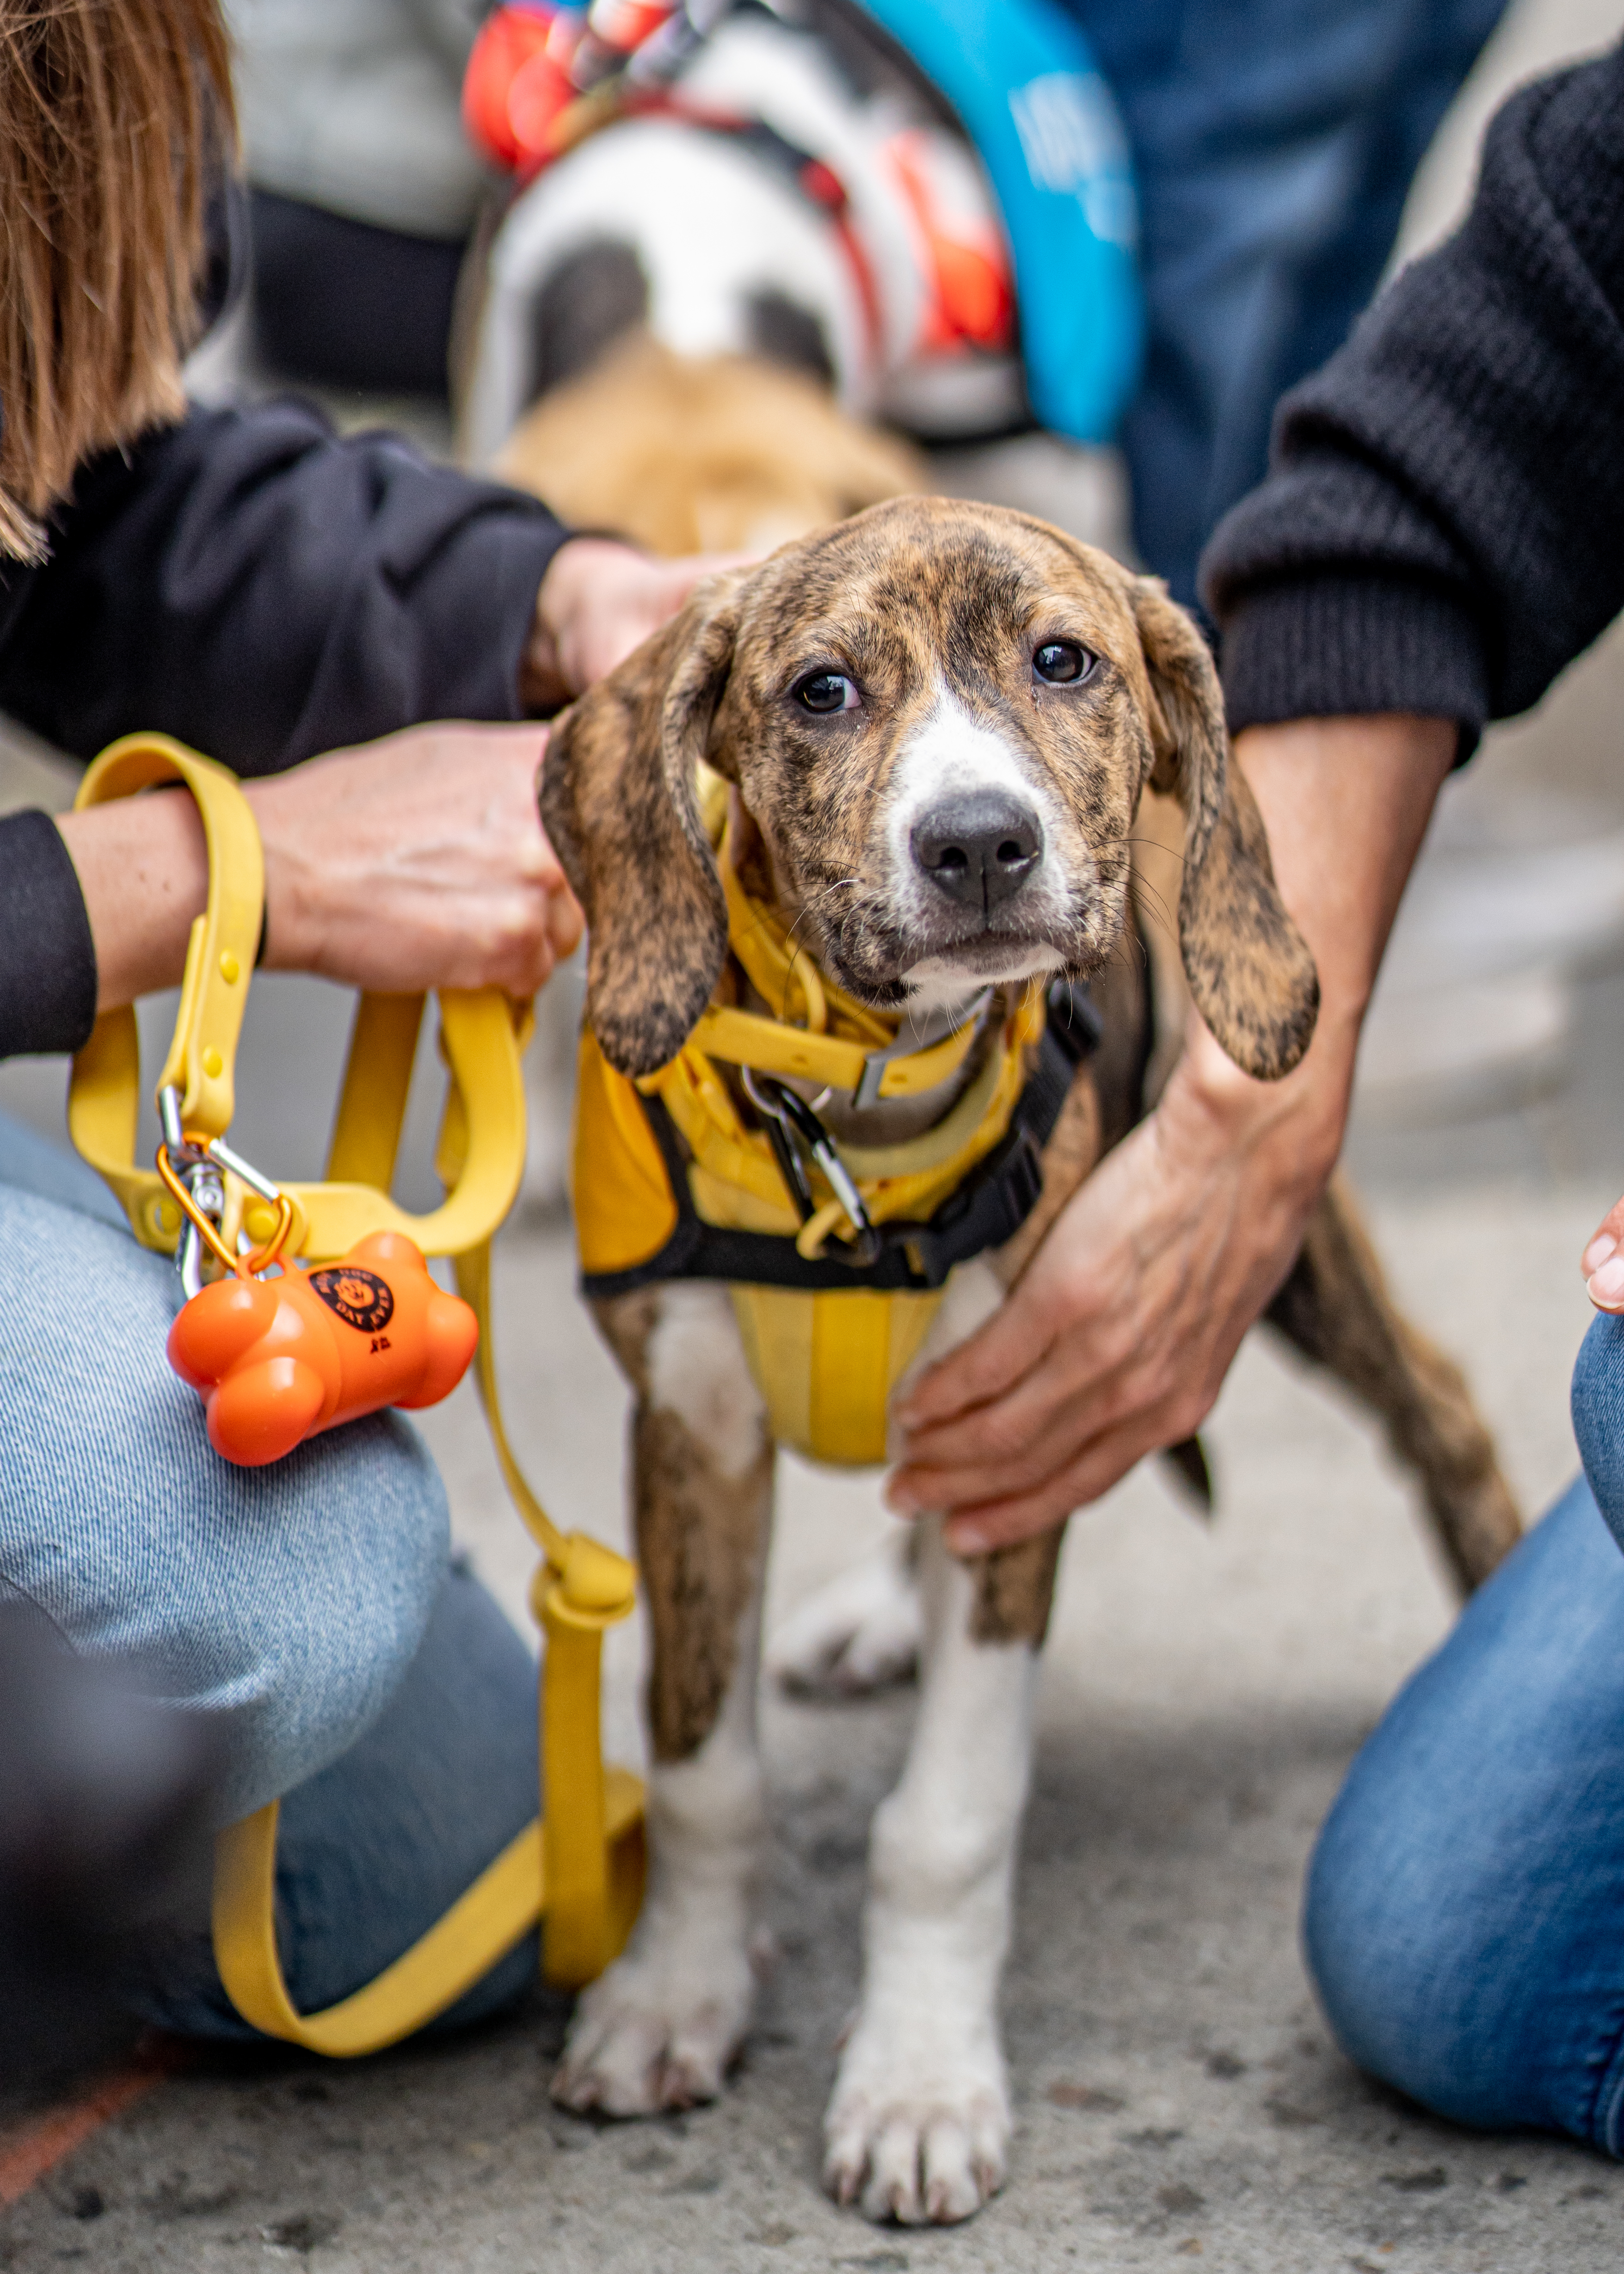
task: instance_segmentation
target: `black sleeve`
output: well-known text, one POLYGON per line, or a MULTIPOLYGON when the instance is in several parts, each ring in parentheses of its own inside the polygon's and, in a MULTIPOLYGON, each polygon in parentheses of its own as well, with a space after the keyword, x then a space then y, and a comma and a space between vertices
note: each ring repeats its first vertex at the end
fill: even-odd
POLYGON ((0 580, 0 705, 64 749, 87 757, 117 735, 140 727, 168 731, 246 774, 269 773, 316 753, 434 718, 504 719, 521 717, 517 680, 541 576, 567 532, 540 504, 513 491, 432 465, 387 434, 336 440, 313 409, 292 402, 244 410, 193 410, 184 424, 87 465, 53 529, 49 561, 0 580))
POLYGON ((1459 719, 1470 742, 1485 719, 1524 711, 1624 606, 1624 50, 1522 90, 1500 111, 1487 137, 1479 189, 1463 227, 1443 248, 1404 270, 1338 356, 1284 399, 1277 417, 1270 478, 1222 523, 1203 562, 1204 595, 1222 633, 1224 675, 1233 727, 1293 717, 1402 710, 1459 719))
MULTIPOLYGON (((53 524, 51 557, 38 569, 11 566, 0 576, 0 706, 64 748, 86 758, 118 734, 142 727, 169 732, 249 775, 272 772, 316 753, 433 718, 514 719, 521 715, 517 679, 543 573, 568 532, 533 499, 431 465, 388 435, 337 440, 312 409, 281 403, 249 411, 193 411, 184 424, 87 465, 53 524)), ((76 872, 53 823, 32 811, 0 821, 0 1055, 73 1050, 89 1035, 97 992, 94 945, 76 872)))
POLYGON ((77 1050, 89 1035, 94 1017, 97 990, 96 966, 91 931, 77 874, 62 838, 48 814, 27 809, 0 819, 0 1056, 77 1050))

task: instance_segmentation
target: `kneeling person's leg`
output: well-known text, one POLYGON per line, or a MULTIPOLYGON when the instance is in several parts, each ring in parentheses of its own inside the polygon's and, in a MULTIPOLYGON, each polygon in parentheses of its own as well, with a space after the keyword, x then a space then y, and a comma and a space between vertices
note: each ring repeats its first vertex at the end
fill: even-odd
POLYGON ((1624 1562, 1583 1481, 1577 1483, 1470 1602, 1451 1638, 1402 1691, 1355 1763, 1310 1866, 1304 1929, 1307 1956, 1333 2029, 1355 2062, 1443 2114, 1476 2126, 1554 2128, 1624 2154, 1624 1562))
POLYGON ((7 1452, 0 1474, 0 1578, 45 1611, 78 1650, 132 1660, 158 1695, 219 1728, 225 1766, 218 1814, 228 1821, 290 1789, 347 1751, 383 1707, 417 1653, 443 1576, 448 1530, 443 1490, 425 1449, 402 1417, 386 1413, 317 1437, 264 1470, 235 1468, 208 1445, 199 1399, 170 1373, 164 1348, 174 1310, 170 1266, 109 1223, 0 1181, 0 1421, 7 1452))
MULTIPOLYGON (((277 1939, 286 1984, 297 2011, 314 2013, 347 1997, 391 1964, 440 1918, 538 1811, 537 1664, 490 1596, 461 1564, 447 1573, 417 1658, 380 1718, 343 1757, 290 1793, 282 1803, 277 1861, 277 1939)), ((229 2005, 201 1917, 193 1931, 167 1939, 133 2001, 145 2018, 189 2036, 255 2037, 229 2005)), ((537 1975, 537 1937, 530 1933, 443 2017, 448 2025, 476 2019, 518 1995, 537 1975)))

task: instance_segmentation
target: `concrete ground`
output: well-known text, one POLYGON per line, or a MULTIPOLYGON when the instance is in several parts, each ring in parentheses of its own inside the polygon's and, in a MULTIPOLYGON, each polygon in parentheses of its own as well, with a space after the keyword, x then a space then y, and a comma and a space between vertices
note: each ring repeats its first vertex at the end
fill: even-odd
MULTIPOLYGON (((974 2222, 948 2233, 873 2230, 818 2191, 817 2127, 854 1980, 866 1825, 906 1744, 909 1693, 837 1706, 763 1697, 773 1853, 768 1906, 778 1954, 739 2076, 717 2108, 643 2125, 597 2127, 552 2111, 545 2089, 566 2013, 545 1997, 500 2027, 344 2067, 278 2051, 184 2068, 104 2125, 0 2217, 0 2270, 79 2263, 91 2274, 206 2274, 303 2261, 330 2274, 805 2274, 846 2267, 882 2274, 1070 2268, 1114 2274, 1194 2261, 1241 2274, 1601 2274, 1624 2257, 1624 2171, 1566 2142, 1464 2135, 1359 2077, 1330 2044, 1297 1954, 1296 1914, 1309 1846, 1352 1755, 1398 1684, 1447 1630, 1452 1607, 1406 1487, 1361 1419, 1262 1337, 1252 1338, 1208 1427, 1220 1508, 1205 1527, 1146 1469, 1071 1526, 1043 1681, 1040 1740, 1004 2007, 1019 2126, 1008 2190, 974 2222)), ((1366 1098, 1348 1155, 1394 1280, 1413 1314, 1465 1364, 1528 1510, 1537 1513, 1574 1470, 1566 1383, 1588 1315, 1575 1263, 1586 1233, 1624 1185, 1624 979, 1612 963, 1563 970, 1565 1013, 1540 1050, 1472 1091, 1366 1098)), ((515 1434, 555 1514, 621 1540, 621 1387, 575 1303, 568 1228, 536 1197, 502 1238, 497 1294, 500 1353, 515 1434)), ((1624 655, 1616 636, 1448 794, 1466 832, 1554 784, 1624 827, 1617 738, 1624 655)), ((342 1036, 343 1008, 312 982, 256 989, 242 1141, 289 1174, 314 1169, 342 1036)), ((848 1560, 883 1525, 874 1486, 786 1463, 771 1586, 775 1616, 848 1560)), ((422 1422, 447 1479, 461 1540, 518 1619, 530 1563, 466 1389, 422 1422)), ((1613 28, 1616 5, 1548 0, 1513 11, 1501 72, 1613 28)), ((1056 468, 1028 456, 942 469, 944 483, 1054 504, 1056 468)), ((70 777, 15 738, 0 753, 0 805, 62 802, 70 777)), ((611 1749, 635 1757, 639 1635, 617 1634, 609 1660, 611 1749)), ((0 1106, 60 1128, 61 1066, 0 1069, 0 1106)), ((1457 200, 1465 155, 1425 179, 1412 225, 1419 237, 1457 200)), ((1116 511, 1109 465, 1071 467, 1079 526, 1116 511)), ((0 2180, 26 2115, 0 2077, 0 2180)))

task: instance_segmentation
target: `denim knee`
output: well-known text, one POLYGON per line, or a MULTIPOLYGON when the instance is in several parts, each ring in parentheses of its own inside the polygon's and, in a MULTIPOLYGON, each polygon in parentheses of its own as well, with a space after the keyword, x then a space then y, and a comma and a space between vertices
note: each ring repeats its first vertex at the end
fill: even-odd
POLYGON ((1452 1636, 1400 1694, 1354 1764, 1311 1861, 1304 1922, 1305 1955, 1329 2022, 1356 2064, 1447 2117, 1488 2128, 1530 2126, 1568 2132, 1619 2155, 1624 2146, 1624 1565, 1581 1479, 1470 1602, 1452 1636))
MULTIPOLYGON (((301 2012, 317 2011, 346 1997, 392 1963, 440 1918, 538 1811, 537 1668, 531 1653, 471 1573, 454 1563, 440 1587, 422 1645, 382 1713, 354 1746, 284 1798, 277 1847, 277 1939, 289 1994, 301 2012)), ((233 2009, 220 1982, 202 1909, 150 1948, 129 1989, 134 2009, 147 2022, 187 2036, 244 2039, 258 2034, 233 2009)), ((531 1932, 432 2027, 450 2029, 485 2017, 516 1999, 537 1977, 537 1940, 531 1932)))
POLYGON ((1302 1927, 1305 1961, 1327 2021, 1342 2049, 1356 2066, 1447 2117, 1489 2127, 1522 2121, 1514 2081, 1498 2071, 1492 2055, 1485 2064, 1481 2000, 1492 1975, 1491 1938, 1479 1931, 1494 1908, 1470 1859, 1462 1859, 1447 1841, 1408 1846, 1394 1818, 1404 1813, 1404 1799, 1377 1780, 1360 1781, 1356 1770, 1320 1835, 1310 1866, 1302 1927))
POLYGON ((8 1452, 0 1480, 0 1574, 48 1612, 78 1648, 134 1660, 160 1695, 220 1727, 225 1766, 219 1814, 226 1821, 292 1788, 342 1754, 380 1712, 418 1649, 444 1570, 449 1529, 442 1486, 423 1444, 402 1416, 385 1413, 317 1437, 264 1470, 237 1469, 208 1446, 199 1400, 169 1371, 163 1347, 173 1313, 170 1268, 109 1224, 0 1184, 0 1273, 9 1294, 0 1311, 0 1420, 8 1452))
POLYGON ((1590 1324, 1575 1362, 1571 1390, 1571 1409, 1575 1438, 1587 1480, 1602 1514, 1615 1539, 1624 1547, 1624 1318, 1599 1313, 1590 1324))

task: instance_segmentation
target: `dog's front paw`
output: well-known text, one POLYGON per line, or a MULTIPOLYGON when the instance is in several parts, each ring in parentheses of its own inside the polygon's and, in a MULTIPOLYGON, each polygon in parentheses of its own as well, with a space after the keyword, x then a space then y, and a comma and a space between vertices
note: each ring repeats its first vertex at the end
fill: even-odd
POLYGON ((769 1672, 790 1691, 810 1695, 858 1696, 914 1677, 922 1640, 922 1608, 906 1533, 899 1526, 898 1535, 818 1589, 795 1609, 775 1633, 765 1654, 769 1672))
POLYGON ((972 2216, 1003 2187, 1011 2121, 1001 2059, 995 2046, 944 2061, 874 2042, 861 2024, 846 2050, 825 2120, 824 2185, 841 2205, 856 2202, 869 2219, 909 2225, 952 2224, 972 2216))
POLYGON ((628 2118, 686 2108, 717 2098, 748 2025, 755 1984, 747 1956, 681 1953, 626 1954, 582 1995, 552 2089, 553 2100, 573 2111, 628 2118))

